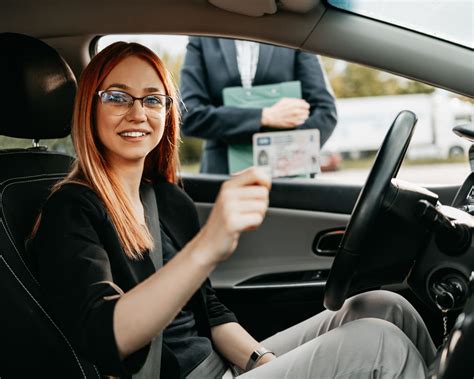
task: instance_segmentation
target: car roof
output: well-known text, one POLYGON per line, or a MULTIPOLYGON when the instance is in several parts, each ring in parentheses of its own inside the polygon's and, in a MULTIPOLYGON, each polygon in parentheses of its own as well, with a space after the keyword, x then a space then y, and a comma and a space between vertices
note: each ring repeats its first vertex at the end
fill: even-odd
MULTIPOLYGON (((218 8, 206 0, 163 0, 143 1, 115 0, 111 2, 102 2, 91 0, 50 0, 42 2, 35 0, 9 1, 3 2, 0 17, 1 30, 26 34, 40 38, 59 50, 78 75, 90 59, 90 48, 96 36, 108 34, 143 33, 201 35, 234 37, 278 44, 370 66, 418 80, 474 98, 474 50, 396 26, 333 8, 324 1, 314 0, 284 0, 269 9, 272 14, 264 13, 270 1, 241 0, 237 9, 233 12, 218 8), (263 12, 261 16, 247 16, 239 13, 253 13, 263 12)), ((218 4, 219 0, 210 0, 218 4)))

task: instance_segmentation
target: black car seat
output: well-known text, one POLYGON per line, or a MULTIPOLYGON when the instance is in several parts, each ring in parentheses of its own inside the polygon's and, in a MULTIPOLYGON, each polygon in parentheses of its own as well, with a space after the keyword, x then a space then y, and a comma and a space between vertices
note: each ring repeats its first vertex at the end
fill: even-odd
POLYGON ((1 33, 0 38, 2 57, 0 61, 1 91, 1 102, 0 135, 33 140, 33 147, 24 149, 0 149, 0 379, 29 377, 94 378, 101 377, 96 367, 82 359, 43 306, 41 290, 36 277, 36 267, 34 257, 26 257, 24 241, 31 231, 36 215, 49 194, 51 186, 68 172, 72 159, 69 155, 49 151, 38 144, 41 139, 66 137, 69 133, 76 87, 74 75, 67 64, 54 49, 41 41, 31 37, 10 33, 1 33))

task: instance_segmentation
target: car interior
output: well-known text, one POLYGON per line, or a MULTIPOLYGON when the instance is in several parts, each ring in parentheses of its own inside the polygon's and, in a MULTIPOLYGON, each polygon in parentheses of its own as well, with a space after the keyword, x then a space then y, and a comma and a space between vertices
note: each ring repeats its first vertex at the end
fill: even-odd
MULTIPOLYGON (((0 148, 0 322, 0 378, 45 377, 89 378, 102 377, 98 368, 80 356, 44 305, 37 277, 35 257, 27 256, 24 249, 36 217, 52 186, 67 174, 74 157, 50 150, 41 141, 69 135, 77 78, 95 52, 98 38, 103 35, 130 33, 201 35, 248 39, 290 47, 366 65, 410 78, 474 98, 474 51, 465 46, 342 10, 323 0, 238 1, 196 0, 134 2, 117 0, 113 4, 79 0, 38 2, 27 0, 21 2, 8 1, 2 4, 0 19, 1 74, 3 78, 2 105, 5 110, 0 126, 0 135, 32 141, 30 148, 0 148)), ((414 305, 423 317, 440 351, 430 373, 432 379, 474 377, 474 366, 469 358, 474 347, 474 251, 470 207, 474 202, 474 173, 457 185, 432 185, 427 188, 397 180, 396 176, 404 158, 417 121, 415 113, 400 108, 378 153, 365 185, 333 183, 329 181, 274 179, 270 196, 270 207, 264 223, 258 230, 241 236, 237 252, 211 275, 211 280, 222 302, 235 312, 243 326, 259 340, 307 318, 324 309, 337 310, 351 294, 381 287, 400 293, 414 305)), ((202 224, 206 220, 225 176, 204 174, 181 174, 183 188, 196 204, 202 224)), ((458 133, 472 142, 474 127, 467 125, 458 133)))

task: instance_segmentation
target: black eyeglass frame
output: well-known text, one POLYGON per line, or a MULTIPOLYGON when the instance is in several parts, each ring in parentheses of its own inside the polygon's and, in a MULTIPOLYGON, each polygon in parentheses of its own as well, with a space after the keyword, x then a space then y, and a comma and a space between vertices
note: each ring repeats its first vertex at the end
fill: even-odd
POLYGON ((132 98, 132 102, 128 104, 128 110, 123 114, 119 116, 121 116, 127 114, 133 106, 136 100, 139 100, 143 109, 147 110, 147 107, 143 105, 143 100, 148 97, 150 96, 154 96, 158 95, 160 96, 164 96, 166 100, 165 109, 165 114, 168 114, 173 104, 173 99, 171 96, 163 94, 158 93, 154 93, 146 95, 142 97, 136 97, 132 95, 127 92, 120 90, 101 90, 96 93, 99 97, 101 103, 103 104, 102 99, 102 94, 106 92, 117 92, 122 93, 132 98))

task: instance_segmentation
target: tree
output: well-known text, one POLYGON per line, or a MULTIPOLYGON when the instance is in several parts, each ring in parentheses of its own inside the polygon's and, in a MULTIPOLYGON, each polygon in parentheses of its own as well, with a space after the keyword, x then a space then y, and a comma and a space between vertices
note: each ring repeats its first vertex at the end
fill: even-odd
POLYGON ((434 91, 434 87, 418 82, 407 79, 388 73, 361 65, 340 61, 324 57, 322 61, 332 87, 337 98, 363 97, 372 96, 397 95, 420 93, 430 93, 434 91))
POLYGON ((162 52, 160 56, 168 70, 171 74, 174 81, 176 85, 179 85, 180 81, 180 71, 182 66, 184 62, 184 54, 179 54, 173 55, 166 51, 162 52))

